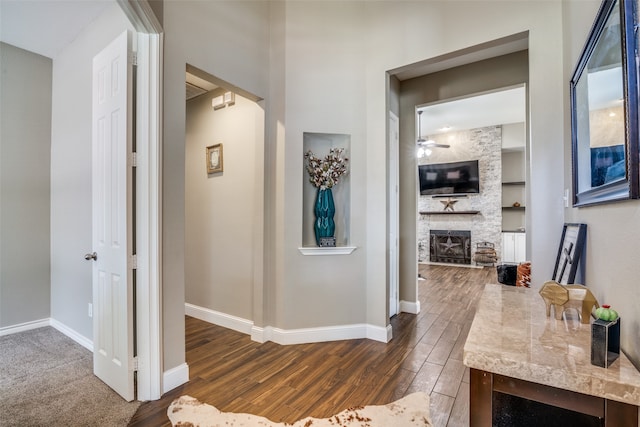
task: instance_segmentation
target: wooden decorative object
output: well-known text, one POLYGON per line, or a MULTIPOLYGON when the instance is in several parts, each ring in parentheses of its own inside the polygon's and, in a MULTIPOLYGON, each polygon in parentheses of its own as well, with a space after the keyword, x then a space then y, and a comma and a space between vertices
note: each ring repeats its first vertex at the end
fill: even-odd
POLYGON ((563 286, 554 281, 547 281, 542 287, 539 292, 546 304, 546 314, 549 318, 551 314, 551 306, 554 306, 555 317, 559 320, 562 319, 563 307, 566 302, 569 301, 569 291, 563 286))
POLYGON ((531 279, 531 262, 523 262, 518 265, 517 269, 517 273, 516 286, 523 287, 530 287, 531 279))
POLYGON ((580 313, 581 323, 585 324, 589 324, 592 311, 592 309, 600 307, 595 297, 589 289, 582 285, 577 284, 573 285, 566 285, 565 288, 567 288, 569 293, 569 301, 564 305, 564 309, 571 308, 577 309, 580 313))
POLYGON ((550 317, 551 306, 553 306, 556 320, 561 320, 564 312, 567 308, 575 308, 580 312, 581 323, 586 324, 590 323, 591 310, 600 306, 591 291, 582 285, 562 285, 554 281, 547 281, 542 287, 539 292, 546 304, 546 311, 547 317, 550 317))
POLYGON ((473 259, 477 264, 490 264, 492 265, 497 262, 497 254, 495 250, 495 245, 490 242, 480 242, 476 244, 476 250, 473 259))

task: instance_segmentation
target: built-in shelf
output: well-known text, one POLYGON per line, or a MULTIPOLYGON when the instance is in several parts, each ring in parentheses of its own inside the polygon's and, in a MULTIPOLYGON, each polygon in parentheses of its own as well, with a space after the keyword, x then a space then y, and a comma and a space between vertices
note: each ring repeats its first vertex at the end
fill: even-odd
POLYGON ((353 246, 339 246, 335 247, 298 247, 299 251, 304 255, 310 256, 335 255, 348 255, 352 253, 357 247, 353 246))
POLYGON ((525 185, 525 182, 523 181, 517 181, 513 182, 503 182, 502 185, 507 186, 520 186, 525 185))
POLYGON ((516 207, 510 206, 506 206, 508 207, 502 207, 502 210, 509 211, 524 211, 525 209, 525 207, 523 206, 516 207))
POLYGON ((434 194, 436 195, 431 195, 431 198, 435 199, 438 198, 446 198, 455 199, 464 198, 468 198, 469 195, 467 194, 434 194))
POLYGON ((473 215, 478 214, 481 212, 477 210, 468 210, 466 211, 420 211, 419 213, 423 215, 452 215, 456 214, 460 215, 473 215))

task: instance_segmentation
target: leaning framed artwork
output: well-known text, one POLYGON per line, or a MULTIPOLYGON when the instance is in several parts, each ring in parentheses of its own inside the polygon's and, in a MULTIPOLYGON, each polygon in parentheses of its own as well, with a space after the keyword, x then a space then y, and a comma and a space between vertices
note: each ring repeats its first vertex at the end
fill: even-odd
POLYGON ((580 258, 584 249, 586 234, 586 224, 564 224, 563 230, 552 279, 559 283, 566 284, 570 284, 574 283, 575 278, 580 258))
POLYGON ((223 172, 223 147, 222 143, 217 144, 206 147, 206 165, 208 174, 223 172))

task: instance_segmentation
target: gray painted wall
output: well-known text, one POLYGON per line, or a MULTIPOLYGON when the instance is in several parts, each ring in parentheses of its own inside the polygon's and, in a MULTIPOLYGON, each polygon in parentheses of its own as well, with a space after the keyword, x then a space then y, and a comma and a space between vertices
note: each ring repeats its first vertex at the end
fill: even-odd
MULTIPOLYGON (((555 261, 546 244, 562 221, 562 200, 563 64, 562 49, 557 42, 562 36, 562 7, 560 2, 493 2, 489 1, 449 2, 199 2, 165 2, 165 92, 163 220, 163 273, 165 370, 184 362, 184 186, 185 144, 184 67, 187 62, 265 99, 266 124, 265 165, 265 281, 253 289, 255 322, 285 329, 363 323, 383 328, 387 323, 387 233, 386 184, 387 94, 385 71, 529 30, 529 83, 533 163, 547 166, 531 172, 533 206, 539 206, 531 226, 537 236, 532 247, 532 259, 542 272, 555 261), (351 243, 359 248, 350 256, 303 257, 297 249, 302 242, 302 136, 305 131, 351 134, 351 243)), ((468 93, 527 80, 495 69, 484 72, 486 79, 471 85, 449 85, 446 92, 430 91, 433 98, 454 96, 459 89, 468 93)), ((411 171, 411 186, 413 235, 410 246, 400 257, 414 263, 411 278, 412 291, 401 288, 401 300, 415 301, 416 275, 414 149, 404 146, 401 153, 410 152, 413 160, 400 169, 411 171)), ((417 88, 409 99, 401 100, 401 135, 413 134, 413 118, 408 123, 410 133, 403 126, 403 107, 429 101, 417 88)))
MULTIPOLYGON (((164 122, 163 145, 163 260, 163 309, 164 371, 185 363, 184 340, 185 264, 185 132, 186 128, 185 69, 187 63, 258 96, 264 98, 268 96, 269 60, 269 3, 260 1, 232 2, 173 1, 164 3, 164 23, 165 37, 164 60, 164 122)), ((262 284, 260 280, 253 297, 261 291, 262 284)), ((261 324, 263 318, 254 316, 254 320, 261 324)), ((256 212, 262 217, 262 212, 256 212)))
POLYGON ((43 319, 50 318, 50 224, 49 220, 50 184, 51 110, 52 60, 4 43, 0 43, 0 286, 0 328, 43 319))
MULTIPOLYGON (((618 203, 580 208, 565 208, 566 222, 577 222, 587 224, 586 252, 583 261, 586 265, 584 282, 593 292, 600 304, 609 304, 619 312, 621 319, 621 346, 623 350, 636 365, 640 367, 640 287, 637 280, 640 275, 640 264, 637 259, 637 255, 640 251, 640 201, 636 200, 618 203)), ((571 191, 571 150, 568 84, 600 4, 600 1, 564 2, 564 32, 565 58, 564 81, 568 83, 565 98, 565 156, 564 169, 565 187, 571 191)), ((556 248, 560 241, 560 229, 556 241, 556 248)))
POLYGON ((92 61, 94 56, 125 30, 132 28, 119 6, 115 2, 53 60, 51 158, 51 317, 83 336, 91 340, 93 335, 92 320, 88 315, 88 305, 92 300, 92 265, 83 258, 84 254, 92 251, 91 171, 92 167, 91 132, 92 98, 92 61))

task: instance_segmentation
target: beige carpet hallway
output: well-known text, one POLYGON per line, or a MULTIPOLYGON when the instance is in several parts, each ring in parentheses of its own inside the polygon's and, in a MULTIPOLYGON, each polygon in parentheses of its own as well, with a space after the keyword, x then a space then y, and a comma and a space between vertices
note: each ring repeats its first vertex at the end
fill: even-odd
POLYGON ((136 402, 128 403, 93 375, 92 360, 92 353, 52 327, 46 327, 0 337, 0 427, 47 426, 126 426, 140 405, 136 402))

